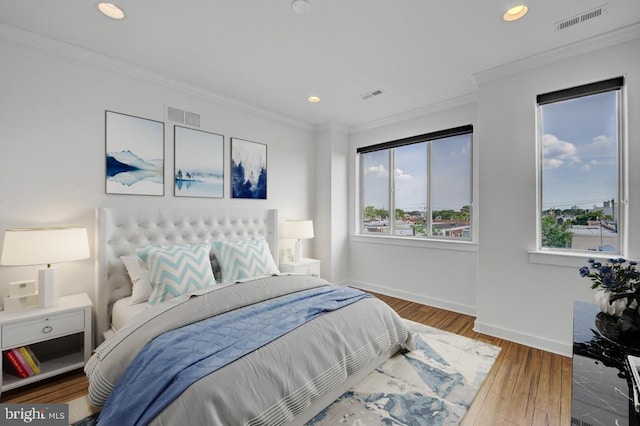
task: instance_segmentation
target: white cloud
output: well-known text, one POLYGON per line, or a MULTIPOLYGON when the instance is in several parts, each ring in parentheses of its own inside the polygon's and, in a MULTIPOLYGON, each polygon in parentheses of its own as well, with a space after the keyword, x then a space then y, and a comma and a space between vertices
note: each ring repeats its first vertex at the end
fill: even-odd
POLYGON ((615 142, 615 138, 612 136, 599 135, 599 136, 594 137, 592 140, 593 145, 600 147, 609 147, 614 146, 615 142))
MULTIPOLYGON (((382 178, 388 178, 388 169, 383 165, 381 164, 376 166, 371 166, 366 169, 366 174, 370 176, 382 178)), ((405 173, 405 171, 399 168, 395 168, 395 180, 409 180, 414 179, 412 175, 405 173)))
POLYGON ((471 142, 467 143, 460 149, 461 154, 466 155, 471 151, 471 142))
POLYGON ((366 174, 375 176, 376 177, 387 177, 388 175, 388 171, 384 165, 381 164, 376 166, 371 166, 367 169, 366 170, 366 174))
POLYGON ((402 169, 398 168, 396 168, 395 173, 395 179, 398 180, 409 180, 413 179, 413 176, 410 175, 405 173, 402 169))
POLYGON ((578 155, 576 146, 569 142, 559 140, 556 136, 549 134, 545 134, 543 137, 543 151, 544 167, 551 168, 558 168, 567 164, 580 163, 581 161, 578 155))

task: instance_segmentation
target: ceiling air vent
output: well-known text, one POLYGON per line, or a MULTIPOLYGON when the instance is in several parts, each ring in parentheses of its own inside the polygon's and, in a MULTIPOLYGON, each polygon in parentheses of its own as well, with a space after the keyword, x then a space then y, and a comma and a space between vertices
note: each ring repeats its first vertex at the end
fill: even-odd
POLYGON ((555 27, 556 31, 560 31, 584 22, 598 18, 599 18, 607 13, 609 5, 608 3, 574 16, 555 23, 555 27))
POLYGON ((360 98, 363 100, 366 100, 382 94, 384 93, 384 91, 380 89, 376 89, 371 91, 370 91, 361 95, 360 94, 360 98))

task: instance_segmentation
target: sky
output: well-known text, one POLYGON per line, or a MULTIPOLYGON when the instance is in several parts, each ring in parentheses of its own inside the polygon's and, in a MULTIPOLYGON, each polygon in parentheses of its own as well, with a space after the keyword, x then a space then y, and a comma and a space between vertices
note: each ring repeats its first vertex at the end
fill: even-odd
POLYGON ((106 127, 107 141, 107 152, 117 152, 130 150, 140 157, 146 160, 159 159, 164 159, 164 124, 161 122, 107 111, 106 127))
MULTIPOLYGON (((617 91, 613 91, 544 105, 540 108, 542 156, 543 168, 542 172, 543 210, 550 208, 566 209, 575 206, 591 210, 594 205, 602 206, 604 201, 614 199, 618 202, 617 184, 618 142, 617 91)), ((432 192, 433 210, 451 209, 456 210, 471 203, 471 134, 432 141, 432 192)), ((421 143, 395 148, 396 207, 407 211, 424 210, 427 203, 427 164, 426 143, 421 143)), ((364 206, 373 206, 377 208, 389 208, 388 185, 389 168, 388 150, 364 154, 363 168, 364 180, 364 206)))
MULTIPOLYGON (((467 134, 433 141, 431 150, 433 155, 432 168, 432 210, 452 209, 457 210, 471 202, 471 134, 467 134)), ((420 143, 395 148, 395 163, 396 207, 408 211, 424 211, 427 204, 427 143, 420 143)), ((364 154, 364 206, 373 206, 377 208, 388 208, 389 186, 388 182, 389 168, 388 150, 364 154)))
POLYGON ((183 127, 175 126, 175 166, 176 170, 180 169, 184 172, 204 172, 214 174, 223 174, 224 170, 224 137, 221 135, 183 127))
POLYGON ((576 205, 581 208, 590 209, 595 205, 602 206, 604 200, 615 199, 618 203, 617 182, 618 177, 617 166, 618 147, 617 90, 545 105, 540 108, 543 164, 542 181, 542 210, 551 208, 566 209, 576 205))

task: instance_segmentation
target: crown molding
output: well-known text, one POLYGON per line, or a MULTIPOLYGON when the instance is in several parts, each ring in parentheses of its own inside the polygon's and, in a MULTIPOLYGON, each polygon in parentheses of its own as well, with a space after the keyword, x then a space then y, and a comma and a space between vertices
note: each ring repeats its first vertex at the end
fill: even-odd
POLYGON ((260 117, 303 130, 313 132, 315 127, 276 113, 241 102, 237 100, 183 81, 92 51, 2 23, 0 23, 0 38, 19 44, 25 45, 57 55, 62 56, 125 75, 187 94, 199 97, 208 101, 260 117))
POLYGON ((373 121, 353 126, 349 128, 349 133, 354 134, 401 122, 446 110, 470 104, 477 102, 477 92, 464 95, 428 105, 373 121))
POLYGON ((330 122, 319 125, 315 126, 315 133, 318 134, 328 132, 332 132, 344 134, 349 134, 349 128, 339 123, 330 122))
POLYGON ((595 36, 545 52, 516 61, 505 64, 474 74, 473 77, 477 85, 483 84, 543 66, 562 60, 582 55, 597 50, 634 40, 640 38, 640 22, 610 32, 595 36))

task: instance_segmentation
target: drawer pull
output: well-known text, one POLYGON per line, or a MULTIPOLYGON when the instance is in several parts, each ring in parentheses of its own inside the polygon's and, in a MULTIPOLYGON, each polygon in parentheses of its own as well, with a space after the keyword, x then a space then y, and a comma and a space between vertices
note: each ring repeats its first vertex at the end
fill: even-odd
POLYGON ((53 327, 49 325, 48 325, 44 327, 43 326, 42 332, 45 334, 47 334, 51 332, 52 330, 53 332, 53 327))

